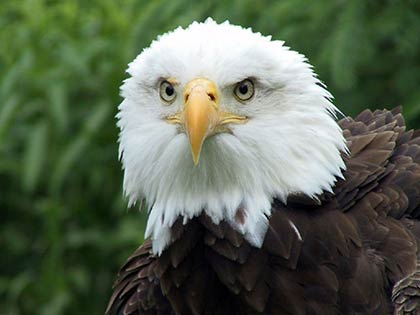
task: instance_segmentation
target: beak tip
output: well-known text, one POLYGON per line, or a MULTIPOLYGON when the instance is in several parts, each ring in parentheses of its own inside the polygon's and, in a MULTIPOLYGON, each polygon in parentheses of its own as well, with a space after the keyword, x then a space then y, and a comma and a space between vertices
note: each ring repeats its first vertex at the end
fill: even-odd
POLYGON ((199 155, 194 155, 193 153, 193 160, 194 166, 198 166, 199 162, 199 157, 200 159, 199 155))

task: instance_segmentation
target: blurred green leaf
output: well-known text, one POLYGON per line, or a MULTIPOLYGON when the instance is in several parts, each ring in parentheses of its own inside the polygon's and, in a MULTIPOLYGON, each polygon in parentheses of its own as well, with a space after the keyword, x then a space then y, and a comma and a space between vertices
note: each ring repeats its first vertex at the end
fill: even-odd
POLYGON ((73 141, 71 141, 60 157, 56 167, 52 174, 50 191, 56 192, 59 191, 64 181, 74 165, 80 160, 83 159, 83 153, 87 148, 94 133, 100 131, 111 110, 111 105, 105 104, 107 105, 100 104, 90 112, 84 125, 84 126, 77 136, 75 136, 73 141))
POLYGON ((364 32, 363 33, 365 15, 364 12, 364 0, 355 0, 353 1, 347 2, 341 7, 336 30, 333 32, 330 49, 331 53, 331 72, 334 82, 338 87, 348 89, 353 88, 356 80, 356 69, 358 58, 362 55, 360 50, 362 48, 364 32), (357 37, 357 41, 352 39, 357 37))
POLYGON ((48 155, 47 149, 48 143, 48 132, 47 124, 42 121, 33 128, 33 133, 28 135, 27 146, 25 154, 22 178, 23 180, 23 186, 26 191, 32 192, 35 188, 37 184, 42 171, 43 166, 48 155))
POLYGON ((57 130, 62 134, 68 127, 69 121, 68 116, 69 118, 68 108, 67 95, 67 90, 63 84, 55 84, 48 89, 47 94, 48 92, 49 109, 57 130))
POLYGON ((13 120, 14 116, 17 112, 19 101, 18 96, 14 95, 14 96, 8 99, 4 102, 2 107, 0 107, 0 151, 3 143, 4 145, 4 141, 3 138, 7 132, 13 120))

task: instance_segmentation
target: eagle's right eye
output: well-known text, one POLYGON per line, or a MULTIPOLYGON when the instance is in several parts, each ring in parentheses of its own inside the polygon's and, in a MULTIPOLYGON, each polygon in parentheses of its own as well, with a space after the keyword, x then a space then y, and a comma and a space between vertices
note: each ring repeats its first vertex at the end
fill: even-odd
POLYGON ((250 79, 246 79, 242 81, 238 83, 237 83, 234 89, 234 94, 236 98, 240 101, 246 101, 250 99, 251 99, 254 94, 254 84, 250 79))
POLYGON ((176 93, 175 89, 171 83, 165 80, 161 82, 159 90, 161 100, 168 104, 172 103, 175 99, 176 97, 176 93))

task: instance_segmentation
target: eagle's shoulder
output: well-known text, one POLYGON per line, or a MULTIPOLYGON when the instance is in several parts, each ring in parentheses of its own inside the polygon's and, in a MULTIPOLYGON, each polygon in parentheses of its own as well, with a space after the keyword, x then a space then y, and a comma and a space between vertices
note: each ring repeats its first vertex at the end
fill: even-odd
MULTIPOLYGON (((286 204, 275 201, 270 219, 270 225, 263 248, 273 253, 280 250, 279 244, 291 244, 286 253, 277 253, 288 265, 278 263, 272 275, 279 274, 278 279, 287 279, 287 274, 291 273, 308 287, 316 289, 317 294, 323 290, 324 294, 322 299, 315 294, 311 298, 314 304, 334 305, 339 298, 348 308, 342 312, 359 311, 376 314, 386 312, 387 298, 395 282, 405 277, 416 268, 418 245, 420 238, 420 223, 418 219, 420 214, 420 131, 407 131, 400 108, 393 110, 364 111, 354 119, 348 117, 339 121, 348 144, 349 154, 345 156, 346 170, 343 174, 343 178, 338 180, 332 192, 327 192, 315 199, 299 194, 291 195, 286 204), (341 288, 338 292, 337 282, 341 288)), ((296 293, 287 299, 295 299, 300 295, 296 293)), ((301 293, 307 300, 310 293, 301 293)))
POLYGON ((355 118, 347 117, 339 121, 349 149, 349 156, 345 157, 346 169, 344 173, 344 179, 339 180, 334 189, 334 194, 339 206, 346 212, 367 196, 371 203, 380 203, 376 209, 385 215, 399 219, 404 216, 418 217, 420 208, 420 131, 407 131, 400 107, 391 111, 387 110, 364 111, 355 118))

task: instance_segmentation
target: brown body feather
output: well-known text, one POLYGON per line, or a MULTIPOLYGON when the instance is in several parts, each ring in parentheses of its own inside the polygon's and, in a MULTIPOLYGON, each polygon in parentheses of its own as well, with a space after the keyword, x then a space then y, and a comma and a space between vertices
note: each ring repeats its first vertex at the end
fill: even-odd
MULTIPOLYGON (((420 314, 420 268, 416 265, 419 258, 420 223, 420 132, 406 131, 401 113, 399 109, 392 111, 365 111, 354 119, 346 118, 338 122, 344 131, 351 154, 346 160, 345 179, 337 182, 333 194, 325 193, 316 202, 299 195, 290 196, 287 205, 277 201, 273 202, 269 228, 262 249, 254 248, 224 221, 216 225, 205 215, 192 219, 185 226, 178 220, 172 228, 172 244, 158 257, 151 254, 151 242, 147 241, 132 255, 120 271, 107 312, 111 314, 277 314, 281 315, 388 314, 420 314)), ((237 217, 239 221, 244 219, 239 212, 237 217)))

